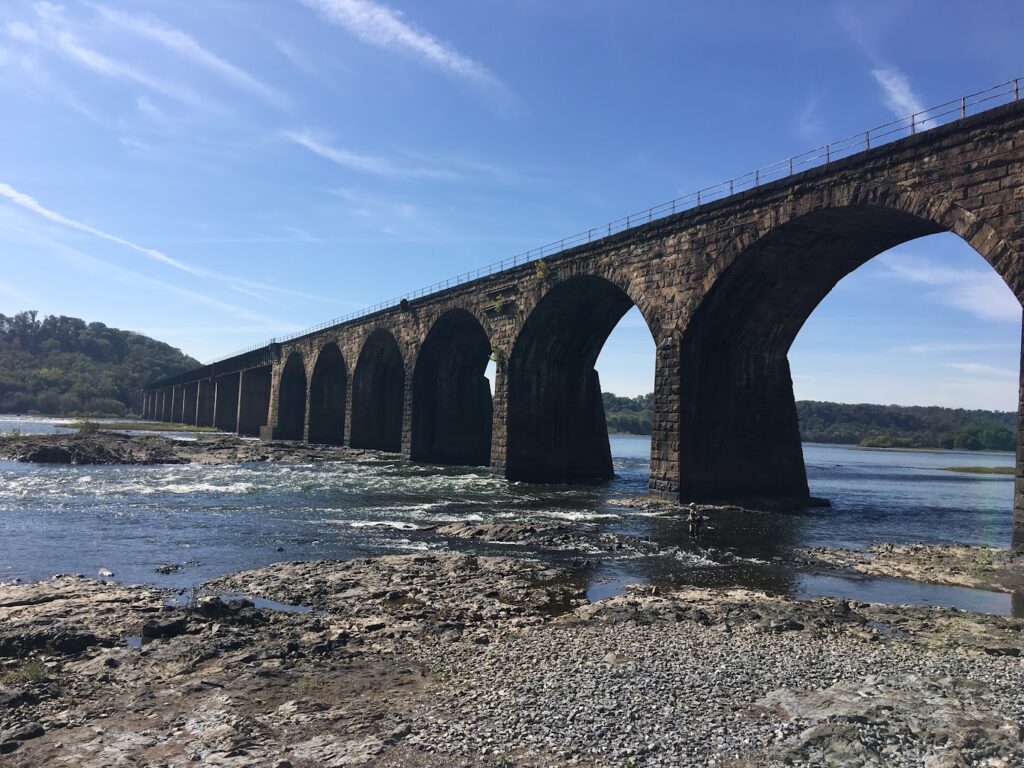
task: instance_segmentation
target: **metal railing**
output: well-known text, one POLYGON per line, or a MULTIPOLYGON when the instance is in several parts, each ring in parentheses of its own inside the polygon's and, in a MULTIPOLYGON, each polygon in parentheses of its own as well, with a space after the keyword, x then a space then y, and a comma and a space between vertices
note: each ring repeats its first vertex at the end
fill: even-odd
POLYGON ((1024 78, 1017 78, 926 109, 776 162, 627 216, 503 259, 357 311, 282 337, 278 337, 219 358, 210 364, 246 354, 273 344, 285 342, 337 326, 400 305, 402 301, 410 301, 559 253, 632 228, 741 193, 818 166, 825 166, 839 159, 895 141, 1020 99, 1024 78))

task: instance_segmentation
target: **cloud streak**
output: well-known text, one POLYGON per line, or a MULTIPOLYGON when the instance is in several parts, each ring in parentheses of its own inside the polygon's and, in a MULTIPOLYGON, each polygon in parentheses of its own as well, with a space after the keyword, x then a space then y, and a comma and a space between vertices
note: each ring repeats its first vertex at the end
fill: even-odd
POLYGON ((137 69, 126 63, 104 55, 83 45, 70 33, 65 31, 57 34, 57 43, 59 50, 72 60, 93 71, 109 78, 132 82, 194 107, 204 106, 202 100, 191 91, 137 69))
POLYGON ((405 167, 397 164, 386 158, 360 154, 328 145, 315 138, 309 132, 287 131, 283 135, 286 140, 304 148, 321 157, 347 169, 369 174, 392 178, 412 178, 451 179, 456 178, 456 174, 446 169, 434 169, 419 167, 405 167))
POLYGON ((98 5, 94 8, 108 22, 123 29, 136 36, 157 43, 181 58, 205 69, 237 88, 256 96, 268 104, 280 108, 287 107, 288 101, 284 94, 259 80, 247 72, 206 49, 187 33, 158 21, 129 15, 102 5, 98 5))
POLYGON ((928 127, 932 122, 923 103, 913 90, 906 76, 896 68, 877 67, 870 72, 883 91, 883 101, 896 118, 903 118, 913 114, 917 116, 917 126, 923 128, 928 127))
POLYGON ((902 281, 930 286, 929 296, 942 304, 968 313, 982 320, 1020 323, 1022 316, 1022 306, 999 276, 993 270, 981 271, 957 269, 940 266, 927 259, 914 255, 896 252, 878 257, 888 271, 889 275, 902 281))
POLYGON ((265 301, 270 301, 258 292, 268 291, 300 298, 337 303, 335 300, 309 293, 222 274, 185 263, 158 250, 150 248, 65 216, 44 206, 31 196, 15 189, 8 184, 0 182, 0 198, 4 198, 16 205, 56 224, 121 246, 146 256, 157 262, 193 276, 208 279, 216 280, 235 290, 265 301))
POLYGON ((945 363, 946 367, 972 376, 995 377, 1016 379, 1019 375, 1018 371, 1013 370, 976 362, 958 362, 954 363, 945 363))
POLYGON ((406 52, 448 72, 476 83, 492 87, 500 85, 496 78, 483 66, 453 49, 427 32, 417 29, 405 21, 400 13, 371 0, 301 0, 305 5, 329 22, 342 27, 365 42, 383 49, 406 52))

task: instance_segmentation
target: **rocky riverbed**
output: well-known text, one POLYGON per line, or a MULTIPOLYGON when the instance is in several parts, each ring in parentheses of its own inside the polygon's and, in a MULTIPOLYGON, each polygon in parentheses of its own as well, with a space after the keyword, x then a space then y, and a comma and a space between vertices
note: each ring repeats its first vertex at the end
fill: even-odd
POLYGON ((134 435, 111 431, 93 430, 73 433, 13 436, 7 435, 0 436, 0 459, 37 463, 98 465, 125 464, 129 465, 190 464, 217 465, 271 461, 297 464, 330 461, 357 461, 364 457, 381 455, 376 452, 344 447, 288 442, 263 442, 220 433, 210 434, 198 433, 194 439, 184 440, 158 435, 134 435))
POLYGON ((911 545, 877 544, 865 550, 818 548, 807 550, 810 561, 834 567, 852 569, 868 575, 900 578, 923 582, 1009 592, 1024 592, 1024 553, 1002 548, 980 546, 915 544, 911 545))
POLYGON ((768 766, 772 765, 1013 766, 1024 764, 1024 661, 1021 657, 1024 621, 934 608, 887 607, 833 600, 799 602, 743 590, 689 589, 664 593, 646 586, 594 605, 585 601, 580 574, 525 559, 443 553, 389 556, 340 562, 285 563, 224 577, 186 595, 65 575, 37 584, 0 586, 0 766, 154 766, 508 766, 768 766))

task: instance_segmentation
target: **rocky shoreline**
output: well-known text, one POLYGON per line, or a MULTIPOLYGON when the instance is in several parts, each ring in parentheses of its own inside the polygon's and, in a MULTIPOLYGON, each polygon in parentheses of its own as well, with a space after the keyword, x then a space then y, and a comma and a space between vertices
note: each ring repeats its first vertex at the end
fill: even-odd
POLYGON ((1004 548, 962 545, 936 545, 914 544, 910 545, 876 544, 865 550, 855 550, 835 548, 815 548, 805 552, 810 562, 852 570, 868 575, 898 578, 922 582, 1013 593, 1024 591, 1024 552, 1017 552, 1004 548))
POLYGON ((58 464, 129 465, 186 464, 221 465, 248 462, 310 463, 332 461, 357 461, 362 458, 385 456, 376 451, 334 446, 287 442, 263 442, 222 433, 198 433, 193 440, 174 439, 161 435, 135 435, 112 431, 95 430, 60 434, 0 436, 0 459, 34 463, 58 464))
POLYGON ((285 563, 222 577, 183 597, 164 590, 64 576, 36 584, 0 586, 0 766, 267 766, 301 768, 328 766, 769 766, 773 765, 1010 766, 1024 764, 1024 620, 932 608, 890 607, 828 599, 800 602, 744 590, 689 589, 665 592, 643 587, 591 605, 579 574, 526 559, 444 553, 388 556, 350 561, 285 563))

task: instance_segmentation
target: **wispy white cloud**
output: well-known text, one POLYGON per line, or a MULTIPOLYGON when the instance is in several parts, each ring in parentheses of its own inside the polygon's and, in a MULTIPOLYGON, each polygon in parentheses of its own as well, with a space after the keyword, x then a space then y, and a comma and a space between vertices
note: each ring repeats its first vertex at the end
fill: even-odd
POLYGON ((823 127, 818 111, 819 98, 812 98, 807 101, 797 116, 797 131, 801 138, 808 140, 813 140, 817 138, 822 131, 823 127))
POLYGON ((871 73, 883 92, 883 101, 896 118, 901 118, 917 114, 917 126, 927 128, 931 120, 922 101, 914 92, 906 75, 896 68, 888 67, 875 67, 871 73))
POLYGON ((44 206, 32 197, 15 189, 8 184, 0 182, 0 197, 47 220, 73 230, 87 234, 116 244, 146 256, 164 265, 196 277, 218 281, 233 289, 262 300, 271 301, 262 294, 269 292, 309 299, 337 302, 306 292, 223 274, 183 262, 156 249, 150 248, 65 216, 44 206))
POLYGON ((188 88, 176 83, 156 76, 128 62, 117 59, 93 49, 79 39, 72 30, 73 26, 65 17, 63 8, 47 2, 39 2, 34 6, 39 21, 37 27, 31 27, 23 22, 8 24, 6 29, 8 37, 27 47, 56 52, 74 63, 106 78, 133 83, 189 106, 210 110, 216 107, 188 88))
POLYGON ((138 111, 152 122, 159 125, 165 125, 168 119, 166 114, 150 100, 144 97, 137 98, 136 104, 138 111))
POLYGON ((264 325, 269 329, 280 326, 279 322, 251 310, 231 303, 124 267, 72 247, 58 240, 51 231, 43 230, 32 224, 27 219, 21 220, 19 213, 13 216, 3 214, 3 233, 19 235, 22 242, 38 247, 43 247, 49 252, 93 274, 104 276, 119 282, 132 284, 171 293, 195 303, 207 306, 248 322, 264 325))
POLYGON ((898 354, 937 355, 953 353, 991 351, 1007 349, 1011 346, 1006 344, 959 342, 936 342, 898 346, 891 349, 890 352, 898 354))
POLYGON ((403 19, 403 14, 372 0, 301 0, 304 4, 328 21, 343 27, 363 41, 384 49, 403 51, 414 55, 433 65, 466 79, 488 86, 501 86, 496 78, 482 65, 463 55, 425 31, 417 29, 403 19))
POLYGON ((132 82, 194 107, 202 107, 207 106, 199 96, 190 90, 179 85, 162 79, 138 69, 127 63, 110 57, 84 46, 70 32, 60 32, 57 36, 57 43, 60 50, 72 60, 97 73, 109 78, 132 82))
POLYGON ((369 174, 393 178, 415 178, 448 179, 454 178, 458 175, 447 169, 434 169, 422 167, 408 167, 400 165, 386 158, 360 154, 328 145, 317 139, 307 132, 288 131, 283 134, 285 139, 304 148, 323 158, 348 169, 369 174))
POLYGON ((406 202, 383 199, 360 190, 349 188, 335 188, 332 192, 348 204, 350 213, 366 218, 403 218, 407 219, 415 217, 419 211, 416 206, 406 202))
POLYGON ((189 266, 155 249, 149 248, 62 215, 44 206, 28 194, 19 191, 7 184, 0 182, 0 196, 21 207, 62 226, 112 242, 147 256, 152 259, 197 276, 201 274, 201 270, 189 266))
POLYGON ((1008 378, 1017 379, 1020 373, 1016 370, 976 362, 953 362, 945 364, 948 368, 956 370, 969 375, 976 376, 1008 378))
POLYGON ((262 82, 244 70, 211 52, 183 31, 156 20, 129 15, 102 5, 96 5, 96 10, 104 19, 138 37, 155 42, 184 59, 213 73, 226 82, 258 97, 272 106, 283 108, 287 106, 289 100, 276 89, 262 82))
POLYGON ((6 33, 10 38, 24 42, 35 42, 38 38, 37 32, 31 27, 25 23, 20 21, 13 21, 6 24, 6 33))
POLYGON ((1022 306, 1000 277, 991 269, 977 271, 944 267, 920 256, 899 252, 892 252, 878 257, 892 277, 908 282, 930 286, 929 296, 942 304, 971 314, 983 320, 1021 323, 1022 306))

